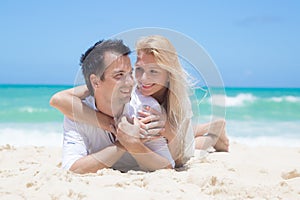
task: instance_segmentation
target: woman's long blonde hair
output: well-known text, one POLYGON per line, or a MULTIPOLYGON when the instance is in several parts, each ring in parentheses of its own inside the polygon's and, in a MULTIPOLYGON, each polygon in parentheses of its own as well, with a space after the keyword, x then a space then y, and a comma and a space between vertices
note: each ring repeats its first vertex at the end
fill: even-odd
POLYGON ((184 70, 181 65, 175 48, 168 39, 162 36, 158 35, 153 35, 139 39, 136 44, 136 52, 142 51, 147 54, 151 54, 154 56, 155 60, 160 67, 168 72, 169 76, 169 80, 168 89, 165 100, 165 107, 167 114, 167 119, 172 128, 176 133, 176 137, 179 137, 180 145, 178 155, 180 160, 184 163, 186 159, 185 158, 185 147, 189 141, 185 141, 185 138, 192 115, 192 111, 189 96, 189 85, 187 79, 187 74, 184 70))

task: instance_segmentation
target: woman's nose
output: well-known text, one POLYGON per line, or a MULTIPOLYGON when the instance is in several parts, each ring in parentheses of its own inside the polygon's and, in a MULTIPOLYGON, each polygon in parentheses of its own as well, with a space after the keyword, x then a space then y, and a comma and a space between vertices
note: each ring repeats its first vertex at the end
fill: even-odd
POLYGON ((146 81, 148 78, 147 73, 143 72, 142 76, 141 74, 141 79, 142 81, 146 81))

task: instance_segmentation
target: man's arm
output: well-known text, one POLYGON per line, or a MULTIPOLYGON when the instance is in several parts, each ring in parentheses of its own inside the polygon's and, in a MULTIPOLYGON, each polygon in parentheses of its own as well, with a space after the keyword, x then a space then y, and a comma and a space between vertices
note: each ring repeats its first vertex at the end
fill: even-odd
POLYGON ((145 170, 146 171, 154 171, 160 169, 171 169, 174 167, 168 159, 154 152, 146 146, 141 142, 134 144, 130 149, 127 149, 129 153, 133 156, 139 165, 141 169, 145 170))
MULTIPOLYGON (((134 125, 130 124, 123 118, 121 122, 120 122, 118 126, 117 137, 118 140, 135 159, 139 165, 141 169, 145 170, 146 171, 152 171, 160 169, 169 168, 173 168, 172 164, 171 163, 167 158, 156 153, 147 147, 141 140, 139 135, 139 131, 140 127, 139 128, 138 122, 136 118, 134 120, 134 125)), ((169 151, 168 148, 164 148, 168 151, 169 151)))
POLYGON ((62 153, 63 153, 62 166, 65 170, 70 170, 76 173, 85 173, 96 172, 100 169, 110 167, 121 158, 125 151, 123 147, 117 142, 113 143, 110 136, 103 131, 95 127, 80 123, 77 123, 65 117, 64 124, 64 139, 62 153), (93 152, 94 153, 89 153, 89 149, 93 152))
POLYGON ((104 129, 112 132, 114 131, 111 126, 114 122, 113 118, 100 112, 95 111, 82 102, 82 99, 86 98, 89 94, 88 88, 84 85, 80 86, 73 88, 69 89, 58 92, 51 97, 50 102, 51 106, 57 109, 69 118, 77 122, 85 123, 96 127, 100 127, 104 129))
POLYGON ((139 120, 141 125, 141 129, 145 129, 145 125, 147 125, 147 132, 152 134, 154 140, 156 137, 153 133, 158 133, 158 137, 164 136, 167 140, 168 147, 173 159, 175 160, 176 166, 181 166, 182 162, 180 158, 180 148, 178 148, 180 144, 180 138, 176 135, 176 131, 174 131, 171 127, 171 126, 167 120, 167 116, 165 112, 161 113, 154 109, 150 107, 148 107, 148 112, 139 111, 139 116, 143 116, 139 120))
POLYGON ((183 163, 182 162, 180 156, 181 153, 180 148, 178 148, 180 145, 180 139, 176 134, 176 132, 172 129, 170 124, 167 122, 164 129, 159 133, 167 139, 168 143, 168 147, 171 154, 176 164, 176 166, 182 166, 183 163))
POLYGON ((119 130, 117 134, 117 138, 120 142, 126 149, 135 159, 142 170, 149 171, 154 171, 160 169, 169 169, 173 168, 173 167, 169 160, 166 158, 154 152, 142 143, 140 139, 133 136, 131 136, 119 130))
POLYGON ((94 173, 101 169, 110 167, 118 161, 126 151, 123 149, 118 145, 111 145, 100 151, 93 154, 88 155, 79 159, 71 166, 70 171, 81 174, 88 173, 94 173))

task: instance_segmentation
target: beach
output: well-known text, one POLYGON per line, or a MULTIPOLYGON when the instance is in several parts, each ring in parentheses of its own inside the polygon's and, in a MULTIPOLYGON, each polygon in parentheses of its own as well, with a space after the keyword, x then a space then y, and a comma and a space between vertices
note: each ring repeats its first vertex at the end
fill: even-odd
POLYGON ((231 141, 230 152, 215 152, 206 154, 201 151, 197 151, 194 157, 187 163, 185 167, 177 170, 159 170, 152 172, 131 171, 124 173, 111 169, 104 169, 92 174, 79 175, 64 170, 60 167, 61 155, 61 147, 33 146, 23 146, 15 147, 9 144, 0 146, 0 161, 1 165, 0 172, 1 179, 0 186, 0 199, 104 199, 196 199, 300 199, 300 147, 258 146, 249 146, 231 141))
MULTIPOLYGON (((296 111, 300 110, 300 89, 226 88, 226 127, 230 142, 230 153, 220 152, 206 153, 197 151, 195 155, 184 168, 175 170, 159 170, 151 173, 132 171, 125 173, 110 169, 101 170, 94 174, 79 175, 64 170, 60 167, 63 136, 63 115, 49 105, 49 99, 55 92, 72 87, 70 86, 34 85, 0 85, 0 116, 0 199, 44 199, 58 200, 63 199, 171 199, 243 199, 284 199, 295 200, 300 198, 300 113, 296 111)), ((210 121, 212 104, 209 100, 211 93, 203 100, 202 90, 196 90, 196 95, 199 101, 199 113, 194 109, 195 122, 200 123, 210 121)))
MULTIPOLYGON (((213 1, 153 1, 145 3, 140 2, 92 1, 51 1, 0 1, 1 30, 0 77, 0 200, 141 200, 300 200, 300 57, 298 53, 300 49, 300 1, 227 1, 220 6, 213 1), (163 128, 161 133, 170 145, 174 134, 182 138, 194 128, 218 120, 225 120, 225 131, 216 133, 214 128, 205 128, 193 134, 219 139, 217 147, 224 142, 223 149, 227 150, 227 136, 229 140, 229 152, 217 152, 211 147, 207 150, 196 150, 194 155, 183 167, 174 169, 162 169, 152 172, 134 171, 122 172, 110 168, 99 170, 95 173, 78 174, 62 169, 62 151, 67 145, 73 148, 67 151, 82 155, 97 153, 111 143, 122 144, 130 151, 148 150, 141 145, 135 146, 137 139, 122 140, 133 126, 119 127, 119 118, 125 115, 129 118, 130 106, 125 105, 122 113, 119 107, 128 100, 131 87, 133 92, 138 88, 143 95, 151 96, 158 101, 162 109, 142 121, 149 124, 141 124, 143 134, 151 133, 151 128, 163 128), (117 137, 105 137, 105 141, 94 139, 99 136, 94 124, 100 126, 106 134, 113 128, 107 118, 91 119, 99 115, 87 115, 83 118, 81 111, 86 111, 86 107, 77 104, 79 99, 70 96, 87 96, 86 92, 72 88, 86 83, 92 96, 96 95, 95 103, 89 102, 89 106, 115 120, 114 128, 122 128, 117 137), (53 95, 64 90, 69 91, 59 96, 52 101, 53 95), (158 39, 161 35, 170 41, 158 39), (66 117, 72 118, 76 123, 68 121, 66 117), (66 132, 71 136, 67 142, 66 132), (121 47, 117 43, 126 45, 121 47)), ((150 149, 170 159, 161 141, 146 144, 150 149)), ((182 150, 194 144, 191 137, 187 137, 170 151, 182 150)), ((118 158, 100 154, 87 157, 106 163, 118 158)), ((120 151, 113 147, 104 150, 117 156, 120 151)), ((140 104, 151 107, 148 103, 131 101, 131 105, 140 104)), ((153 167, 158 163, 145 160, 153 167)), ((144 109, 146 117, 152 109, 144 109)), ((155 156, 158 161, 166 162, 163 158, 155 156)), ((138 113, 138 119, 143 115, 138 113)))

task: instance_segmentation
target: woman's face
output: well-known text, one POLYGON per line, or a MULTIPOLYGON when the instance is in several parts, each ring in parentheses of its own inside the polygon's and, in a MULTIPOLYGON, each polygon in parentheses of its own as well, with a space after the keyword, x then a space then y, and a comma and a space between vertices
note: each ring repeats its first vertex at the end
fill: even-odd
POLYGON ((139 53, 138 51, 137 61, 135 65, 135 75, 137 82, 139 91, 144 95, 147 96, 154 96, 158 94, 162 94, 163 95, 166 90, 168 79, 168 72, 160 67, 156 62, 153 55, 151 54, 147 54, 142 51, 140 51, 139 53))

